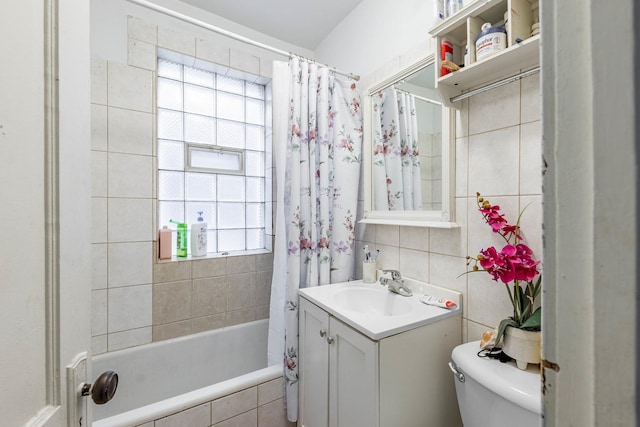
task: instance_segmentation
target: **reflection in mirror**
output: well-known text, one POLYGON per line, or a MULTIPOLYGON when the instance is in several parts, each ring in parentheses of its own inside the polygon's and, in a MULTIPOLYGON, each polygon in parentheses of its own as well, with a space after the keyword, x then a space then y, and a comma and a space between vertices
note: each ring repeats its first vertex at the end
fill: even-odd
POLYGON ((393 75, 370 86, 364 104, 364 117, 365 155, 363 188, 364 202, 363 223, 448 228, 456 228, 453 198, 455 182, 455 111, 442 105, 439 92, 435 85, 435 55, 431 53, 393 75))
POLYGON ((372 175, 373 209, 377 211, 394 211, 413 210, 442 211, 442 104, 435 88, 434 63, 427 66, 377 92, 372 95, 372 138, 373 154, 372 175))

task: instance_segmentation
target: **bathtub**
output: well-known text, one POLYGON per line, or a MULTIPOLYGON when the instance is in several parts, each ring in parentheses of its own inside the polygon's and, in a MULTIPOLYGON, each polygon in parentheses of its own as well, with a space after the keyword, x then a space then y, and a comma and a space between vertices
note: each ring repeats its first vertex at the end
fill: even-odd
POLYGON ((107 370, 115 371, 119 377, 117 392, 111 401, 103 405, 91 404, 94 427, 131 427, 172 415, 234 393, 275 380, 282 377, 282 365, 267 366, 267 336, 268 320, 265 319, 206 332, 98 355, 92 358, 94 377, 107 370))

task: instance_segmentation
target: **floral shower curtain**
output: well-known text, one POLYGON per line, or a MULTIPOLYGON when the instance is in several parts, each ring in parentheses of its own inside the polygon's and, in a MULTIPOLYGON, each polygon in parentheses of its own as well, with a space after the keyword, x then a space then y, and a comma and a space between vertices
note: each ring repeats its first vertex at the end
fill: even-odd
POLYGON ((276 210, 276 237, 270 313, 269 342, 269 364, 284 363, 288 420, 296 422, 298 409, 298 289, 348 280, 352 275, 354 264, 355 224, 361 154, 363 122, 359 96, 354 80, 338 78, 326 67, 293 57, 288 63, 275 63, 273 76, 274 143, 278 204, 276 210))
POLYGON ((390 86, 374 97, 373 138, 374 153, 373 164, 374 210, 418 210, 422 209, 420 165, 418 143, 418 129, 414 95, 399 91, 390 86))

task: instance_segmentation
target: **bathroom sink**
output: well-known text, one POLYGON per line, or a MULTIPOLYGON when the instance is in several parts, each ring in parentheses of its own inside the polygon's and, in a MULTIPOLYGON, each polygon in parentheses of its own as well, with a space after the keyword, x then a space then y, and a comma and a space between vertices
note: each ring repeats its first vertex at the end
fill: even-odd
POLYGON ((461 315, 461 293, 405 277, 405 285, 414 291, 414 295, 407 297, 390 292, 386 287, 377 282, 373 284, 366 284, 360 280, 306 288, 298 290, 300 297, 306 299, 375 341, 441 320, 448 317, 461 315), (457 304, 457 308, 452 310, 423 304, 420 300, 421 295, 428 295, 450 300, 457 304))
POLYGON ((347 310, 362 313, 366 313, 381 316, 398 316, 410 314, 413 309, 413 305, 402 296, 390 292, 385 288, 381 286, 377 288, 369 288, 355 287, 340 289, 334 296, 335 304, 347 310))

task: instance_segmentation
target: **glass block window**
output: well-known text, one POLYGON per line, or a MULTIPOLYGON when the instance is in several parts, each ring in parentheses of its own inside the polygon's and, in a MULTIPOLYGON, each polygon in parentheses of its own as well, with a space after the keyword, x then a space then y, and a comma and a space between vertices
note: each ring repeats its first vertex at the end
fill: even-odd
POLYGON ((199 66, 184 65, 186 61, 158 58, 157 96, 158 226, 168 226, 175 231, 177 226, 169 220, 188 223, 189 230, 201 211, 208 228, 208 252, 252 251, 267 248, 267 232, 270 228, 266 221, 271 218, 270 188, 271 184, 271 148, 268 144, 269 118, 270 112, 268 82, 264 78, 234 71, 217 65, 192 59, 188 62, 199 66))

